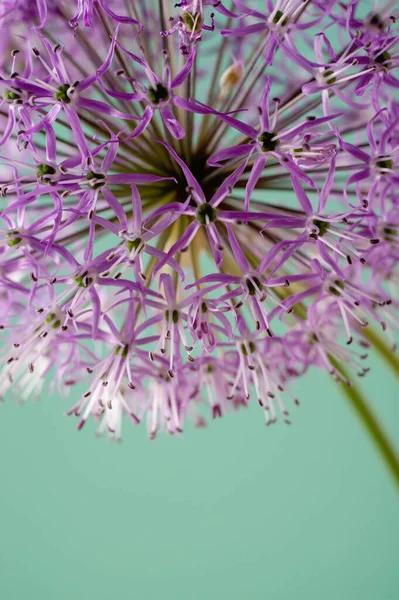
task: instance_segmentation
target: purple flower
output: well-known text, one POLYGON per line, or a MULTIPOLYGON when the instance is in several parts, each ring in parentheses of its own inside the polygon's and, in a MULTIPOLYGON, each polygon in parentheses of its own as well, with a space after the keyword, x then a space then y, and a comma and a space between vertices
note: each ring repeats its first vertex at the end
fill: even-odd
POLYGON ((241 17, 252 17, 258 20, 256 23, 232 29, 222 30, 221 34, 228 37, 233 36, 243 36, 255 34, 267 34, 264 43, 266 50, 265 60, 267 65, 272 65, 275 52, 281 39, 290 31, 294 30, 298 27, 302 30, 309 28, 317 24, 321 20, 321 16, 304 24, 297 25, 297 21, 303 12, 303 0, 277 0, 274 5, 270 0, 266 2, 268 12, 264 14, 256 10, 252 9, 240 0, 234 0, 234 3, 241 12, 241 17))
POLYGON ((189 55, 185 64, 179 73, 172 80, 169 60, 169 56, 165 53, 161 79, 152 71, 152 70, 145 57, 141 58, 130 52, 118 44, 123 52, 141 66, 148 81, 147 87, 137 80, 132 82, 136 91, 133 93, 125 93, 106 90, 108 94, 121 100, 134 101, 141 102, 146 105, 140 126, 129 136, 125 139, 131 139, 143 133, 153 117, 155 110, 159 110, 163 123, 171 134, 176 139, 180 139, 184 137, 185 133, 183 128, 174 115, 171 107, 176 103, 176 98, 173 93, 174 89, 180 87, 184 82, 188 76, 194 63, 197 49, 195 47, 189 55))
POLYGON ((389 185, 396 185, 399 181, 399 141, 395 135, 399 125, 399 117, 392 120, 386 109, 382 109, 369 120, 366 129, 369 148, 368 152, 344 140, 339 136, 341 146, 357 163, 356 172, 349 177, 345 185, 344 194, 347 194, 347 189, 351 184, 355 184, 359 197, 363 197, 360 193, 360 183, 366 179, 370 179, 371 183, 366 203, 373 205, 376 191, 389 185))
POLYGON ((247 164, 254 155, 256 155, 246 187, 244 208, 247 212, 252 193, 265 168, 268 158, 275 158, 288 172, 314 187, 314 181, 301 169, 297 166, 297 162, 303 167, 312 166, 316 163, 322 164, 334 155, 335 146, 330 144, 314 148, 311 143, 312 135, 310 131, 322 124, 328 123, 340 115, 333 115, 319 118, 313 117, 308 117, 307 121, 281 131, 276 131, 279 100, 274 98, 275 107, 272 119, 269 112, 269 101, 271 81, 268 77, 258 109, 259 115, 259 131, 247 125, 241 125, 236 119, 232 124, 249 138, 250 142, 228 148, 216 153, 207 161, 210 166, 220 166, 221 161, 244 158, 247 164))
POLYGON ((120 440, 124 421, 145 423, 151 440, 161 431, 180 436, 189 418, 197 428, 256 401, 268 426, 279 419, 290 424, 296 380, 315 366, 346 385, 354 385, 347 368, 364 378, 370 339, 386 357, 394 345, 398 325, 399 195, 399 105, 395 98, 398 34, 391 2, 361 18, 360 2, 268 0, 260 11, 255 2, 234 0, 232 7, 215 0, 182 1, 170 7, 127 0, 3 2, 0 11, 0 309, 0 334, 4 341, 0 369, 0 398, 13 394, 26 401, 47 387, 73 396, 68 415, 76 417, 78 430, 92 417, 112 441, 120 440), (76 398, 77 383, 86 385, 83 395, 76 398), (377 324, 383 339, 367 329, 377 324))

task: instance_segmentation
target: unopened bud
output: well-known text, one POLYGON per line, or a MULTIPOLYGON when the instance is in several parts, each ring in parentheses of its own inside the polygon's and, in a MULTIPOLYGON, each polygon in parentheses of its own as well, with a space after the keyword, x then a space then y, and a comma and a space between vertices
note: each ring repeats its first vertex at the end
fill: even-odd
POLYGON ((222 75, 219 82, 221 90, 221 96, 224 96, 230 93, 235 86, 239 83, 243 75, 244 65, 243 61, 238 61, 234 60, 233 64, 228 67, 222 75))

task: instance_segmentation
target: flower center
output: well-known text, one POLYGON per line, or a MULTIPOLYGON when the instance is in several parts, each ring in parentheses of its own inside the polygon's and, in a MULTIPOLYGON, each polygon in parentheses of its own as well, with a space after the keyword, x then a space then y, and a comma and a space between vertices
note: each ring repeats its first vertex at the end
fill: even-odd
POLYGON ((340 296, 341 294, 340 290, 343 290, 344 288, 344 283, 338 280, 334 280, 334 285, 330 286, 329 289, 330 293, 334 295, 335 296, 340 296))
POLYGON ((210 222, 215 222, 217 218, 217 210, 213 208, 209 203, 203 203, 198 207, 197 212, 196 218, 202 225, 206 225, 210 222))
POLYGON ((386 68, 390 68, 392 64, 393 63, 389 62, 391 59, 391 54, 387 51, 383 51, 375 58, 375 62, 379 64, 383 64, 386 68))
POLYGON ((54 329, 58 329, 61 324, 61 320, 57 318, 57 317, 56 313, 53 312, 48 315, 45 320, 45 323, 50 325, 51 323, 51 327, 54 329))
POLYGON ((258 292, 263 290, 263 285, 258 278, 254 276, 254 277, 246 279, 246 283, 248 290, 250 296, 255 296, 258 292))
POLYGON ((67 94, 68 89, 70 88, 70 84, 63 84, 57 88, 57 90, 54 95, 55 99, 62 102, 68 105, 71 101, 70 97, 67 94))
POLYGON ((149 88, 148 93, 148 98, 152 104, 157 105, 164 101, 168 100, 169 96, 169 90, 159 82, 157 82, 155 88, 149 88))
POLYGON ((20 231, 14 230, 16 231, 11 231, 6 234, 6 237, 10 238, 7 243, 9 247, 12 247, 18 245, 22 240, 22 238, 18 237, 12 237, 14 236, 18 236, 19 232, 20 231))
POLYGON ((94 189, 102 188, 105 184, 105 175, 100 173, 96 173, 93 171, 89 171, 86 176, 87 180, 89 181, 89 185, 94 189))
POLYGON ((389 159, 382 159, 378 161, 377 161, 376 165, 381 169, 392 169, 393 165, 393 160, 389 159))
POLYGON ((334 76, 334 72, 331 70, 326 70, 322 75, 322 76, 326 81, 327 84, 334 84, 337 80, 338 79, 334 76))
POLYGON ((184 12, 182 16, 183 21, 186 25, 187 29, 190 33, 194 31, 196 33, 200 31, 201 30, 202 22, 202 18, 200 14, 198 13, 192 14, 188 12, 184 12))
POLYGON ((320 237, 324 236, 326 234, 330 227, 330 223, 325 221, 317 220, 319 219, 315 219, 314 218, 313 223, 318 229, 319 230, 318 235, 320 237))
POLYGON ((394 241, 395 238, 397 234, 397 230, 391 227, 385 227, 383 230, 384 236, 386 241, 394 241))
POLYGON ((80 287, 86 288, 90 286, 93 282, 94 281, 93 277, 89 277, 87 273, 87 272, 82 275, 74 278, 75 283, 80 287))
MULTIPOLYGON (((179 320, 179 314, 177 309, 174 309, 172 312, 172 322, 175 324, 177 324, 179 320)), ((166 309, 165 314, 166 321, 169 321, 170 313, 170 311, 166 309)))
POLYGON ((51 166, 44 163, 40 164, 38 164, 36 168, 36 174, 38 179, 42 179, 44 181, 50 181, 51 177, 45 177, 48 175, 52 175, 56 174, 56 169, 51 166))
POLYGON ((275 139, 275 133, 266 131, 260 135, 258 139, 262 144, 262 150, 265 152, 269 152, 273 151, 277 148, 279 144, 279 140, 275 139))
MULTIPOLYGON (((253 355, 254 351, 255 353, 256 347, 253 341, 249 341, 248 346, 251 354, 252 353, 253 355)), ((244 356, 248 356, 248 351, 246 346, 243 342, 241 345, 241 350, 244 356)))
POLYGON ((6 100, 10 101, 19 100, 21 96, 22 90, 19 88, 15 88, 11 89, 6 89, 3 94, 3 99, 6 100))
POLYGON ((137 249, 140 245, 142 242, 141 238, 137 238, 134 240, 128 240, 126 243, 127 248, 130 253, 133 250, 137 250, 137 249))
MULTIPOLYGON (((280 19, 282 18, 284 13, 282 11, 278 10, 277 10, 273 18, 273 23, 275 24, 279 23, 280 19)), ((280 25, 285 26, 288 24, 288 17, 284 18, 280 24, 280 25)))
POLYGON ((384 28, 384 23, 383 21, 378 14, 374 14, 370 19, 369 21, 370 25, 371 25, 381 30, 385 29, 384 28))

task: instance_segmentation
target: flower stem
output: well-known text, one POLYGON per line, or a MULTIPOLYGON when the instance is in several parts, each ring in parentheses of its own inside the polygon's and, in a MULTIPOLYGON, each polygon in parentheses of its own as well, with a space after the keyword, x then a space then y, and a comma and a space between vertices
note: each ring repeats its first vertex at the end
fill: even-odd
POLYGON ((391 367, 397 377, 399 377, 399 359, 395 351, 395 347, 387 344, 384 338, 378 334, 376 330, 370 327, 363 330, 363 335, 371 342, 373 347, 377 350, 386 363, 391 367))
MULTIPOLYGON (((391 474, 397 486, 399 487, 399 458, 392 443, 385 432, 368 405, 366 400, 361 393, 356 387, 350 387, 341 383, 341 390, 360 419, 363 425, 372 439, 382 458, 387 468, 391 474)), ((329 357, 331 362, 338 371, 348 380, 349 376, 345 368, 331 357, 329 357)))

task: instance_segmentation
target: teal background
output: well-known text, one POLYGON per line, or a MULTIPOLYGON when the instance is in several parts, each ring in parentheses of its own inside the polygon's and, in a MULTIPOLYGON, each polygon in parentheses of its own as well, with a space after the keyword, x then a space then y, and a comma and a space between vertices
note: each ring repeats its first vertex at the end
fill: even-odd
MULTIPOLYGON (((95 437, 88 424, 80 433, 75 430, 76 421, 61 414, 72 402, 49 396, 20 408, 11 398, 0 409, 0 521, 0 598, 7 600, 39 599, 48 600, 131 598, 140 599, 210 599, 337 600, 392 600, 397 598, 399 529, 397 494, 389 475, 357 419, 334 383, 324 373, 314 372, 296 384, 303 405, 293 412, 293 426, 264 427, 262 412, 257 406, 214 422, 205 430, 186 429, 184 436, 178 439, 161 436, 154 442, 147 441, 145 428, 125 423, 123 444, 116 445, 95 437)), ((372 373, 364 380, 376 411, 394 439, 399 424, 395 379, 374 359, 372 373)))

